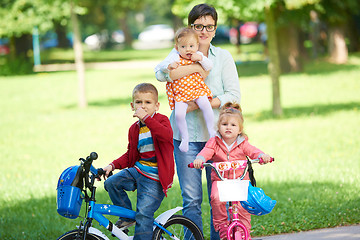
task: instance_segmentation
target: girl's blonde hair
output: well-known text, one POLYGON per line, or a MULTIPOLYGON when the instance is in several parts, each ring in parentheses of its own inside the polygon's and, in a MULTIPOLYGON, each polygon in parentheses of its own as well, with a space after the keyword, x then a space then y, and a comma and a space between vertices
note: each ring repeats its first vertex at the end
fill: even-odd
POLYGON ((217 125, 218 129, 219 129, 221 121, 226 117, 234 117, 238 118, 240 128, 241 132, 240 136, 248 136, 243 132, 243 128, 244 120, 242 113, 242 110, 239 104, 237 103, 232 102, 228 102, 224 104, 220 110, 219 118, 218 121, 217 125))
POLYGON ((181 28, 176 31, 174 39, 176 46, 178 43, 180 38, 184 37, 188 37, 193 36, 199 43, 199 39, 198 35, 194 29, 187 27, 183 27, 185 28, 181 28))

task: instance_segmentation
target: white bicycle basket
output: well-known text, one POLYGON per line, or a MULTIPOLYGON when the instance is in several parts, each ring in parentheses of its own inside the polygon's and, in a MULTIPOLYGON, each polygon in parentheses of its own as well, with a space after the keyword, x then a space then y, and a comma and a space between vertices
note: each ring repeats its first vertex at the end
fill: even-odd
POLYGON ((238 201, 247 201, 248 197, 248 194, 249 180, 230 179, 228 180, 229 179, 222 181, 217 181, 217 186, 219 194, 219 198, 221 202, 238 201))

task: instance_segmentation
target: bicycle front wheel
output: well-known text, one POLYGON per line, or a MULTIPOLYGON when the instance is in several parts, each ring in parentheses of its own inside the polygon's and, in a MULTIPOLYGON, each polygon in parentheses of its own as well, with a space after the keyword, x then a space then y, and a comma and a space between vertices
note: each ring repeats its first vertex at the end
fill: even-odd
POLYGON ((172 235, 172 237, 163 230, 158 227, 154 230, 153 236, 153 240, 168 239, 174 239, 174 237, 181 240, 183 239, 187 239, 204 240, 204 238, 202 232, 196 224, 188 218, 181 215, 174 215, 164 224, 164 228, 169 231, 172 235))
MULTIPOLYGON (((83 232, 81 229, 80 234, 78 229, 77 229, 70 231, 60 236, 57 240, 70 240, 83 239, 83 232)), ((86 240, 103 240, 105 239, 101 237, 94 234, 88 233, 86 237, 86 240)))
POLYGON ((231 240, 247 240, 249 239, 249 235, 246 229, 240 226, 234 226, 230 231, 230 238, 228 235, 228 239, 231 240))

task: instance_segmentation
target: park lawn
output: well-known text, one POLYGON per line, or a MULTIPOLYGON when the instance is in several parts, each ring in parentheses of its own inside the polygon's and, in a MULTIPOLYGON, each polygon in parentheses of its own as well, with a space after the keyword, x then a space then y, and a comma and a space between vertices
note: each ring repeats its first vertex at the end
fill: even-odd
MULTIPOLYGON (((145 60, 158 60, 160 61, 166 57, 170 52, 171 48, 154 49, 138 50, 128 48, 119 50, 113 50, 91 51, 84 47, 84 62, 100 62, 123 61, 138 59, 145 60)), ((252 43, 254 44, 242 45, 241 47, 241 51, 242 52, 238 53, 235 45, 229 44, 222 44, 221 47, 230 51, 233 56, 235 60, 248 61, 255 61, 262 60, 264 57, 262 53, 262 47, 261 43, 252 43)), ((41 51, 40 55, 42 64, 61 63, 70 63, 74 62, 74 53, 73 49, 66 49, 52 48, 50 49, 46 49, 41 51)), ((1 63, 1 55, 0 57, 0 65, 1 63)))
MULTIPOLYGON (((251 143, 275 157, 275 163, 254 167, 258 186, 264 189, 265 193, 277 201, 275 209, 269 215, 252 218, 252 236, 268 235, 360 223, 360 164, 359 160, 360 132, 359 124, 360 114, 359 76, 360 55, 352 55, 348 64, 337 66, 321 61, 309 63, 303 73, 283 75, 281 79, 281 99, 285 116, 277 118, 271 117, 271 83, 264 63, 243 63, 239 65, 240 83, 242 94, 242 106, 245 117, 245 129, 251 143)), ((94 150, 99 154, 99 159, 94 162, 95 167, 103 167, 127 149, 127 129, 134 120, 130 108, 132 87, 141 82, 152 82, 158 87, 160 94, 160 112, 169 116, 170 112, 165 93, 165 86, 154 79, 153 69, 141 69, 135 70, 88 70, 86 74, 88 107, 84 109, 77 108, 77 81, 75 72, 41 73, 26 76, 0 77, 0 162, 3 172, 0 176, 0 239, 54 239, 66 231, 73 229, 80 219, 70 220, 58 215, 56 211, 56 186, 59 175, 68 166, 77 165, 79 157, 85 157, 94 150)), ((175 181, 157 214, 182 204, 179 185, 175 176, 175 181)), ((205 237, 209 240, 209 207, 204 189, 203 216, 205 237)), ((98 202, 111 203, 100 182, 98 186, 98 202)))

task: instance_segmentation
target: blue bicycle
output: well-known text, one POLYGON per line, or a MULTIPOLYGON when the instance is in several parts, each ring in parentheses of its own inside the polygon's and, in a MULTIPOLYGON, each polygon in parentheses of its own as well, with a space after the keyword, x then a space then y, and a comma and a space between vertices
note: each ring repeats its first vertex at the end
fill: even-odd
MULTIPOLYGON (((93 152, 86 159, 80 158, 80 165, 70 167, 63 171, 59 179, 57 187, 57 210, 60 215, 67 218, 74 219, 78 218, 83 201, 85 200, 86 204, 86 208, 85 215, 77 228, 60 236, 57 240, 71 240, 75 239, 84 240, 110 240, 107 236, 98 229, 92 226, 93 219, 112 233, 112 236, 122 240, 130 240, 134 236, 128 236, 126 229, 120 229, 103 215, 109 215, 127 218, 135 220, 135 211, 130 210, 125 208, 113 205, 95 203, 96 188, 94 185, 96 179, 100 179, 104 172, 101 168, 97 169, 91 163, 98 158, 97 153, 93 152)), ((176 207, 165 212, 160 215, 154 220, 153 229, 153 240, 168 239, 187 239, 204 240, 202 232, 194 222, 187 218, 181 215, 174 214, 182 209, 182 207, 176 207)))

